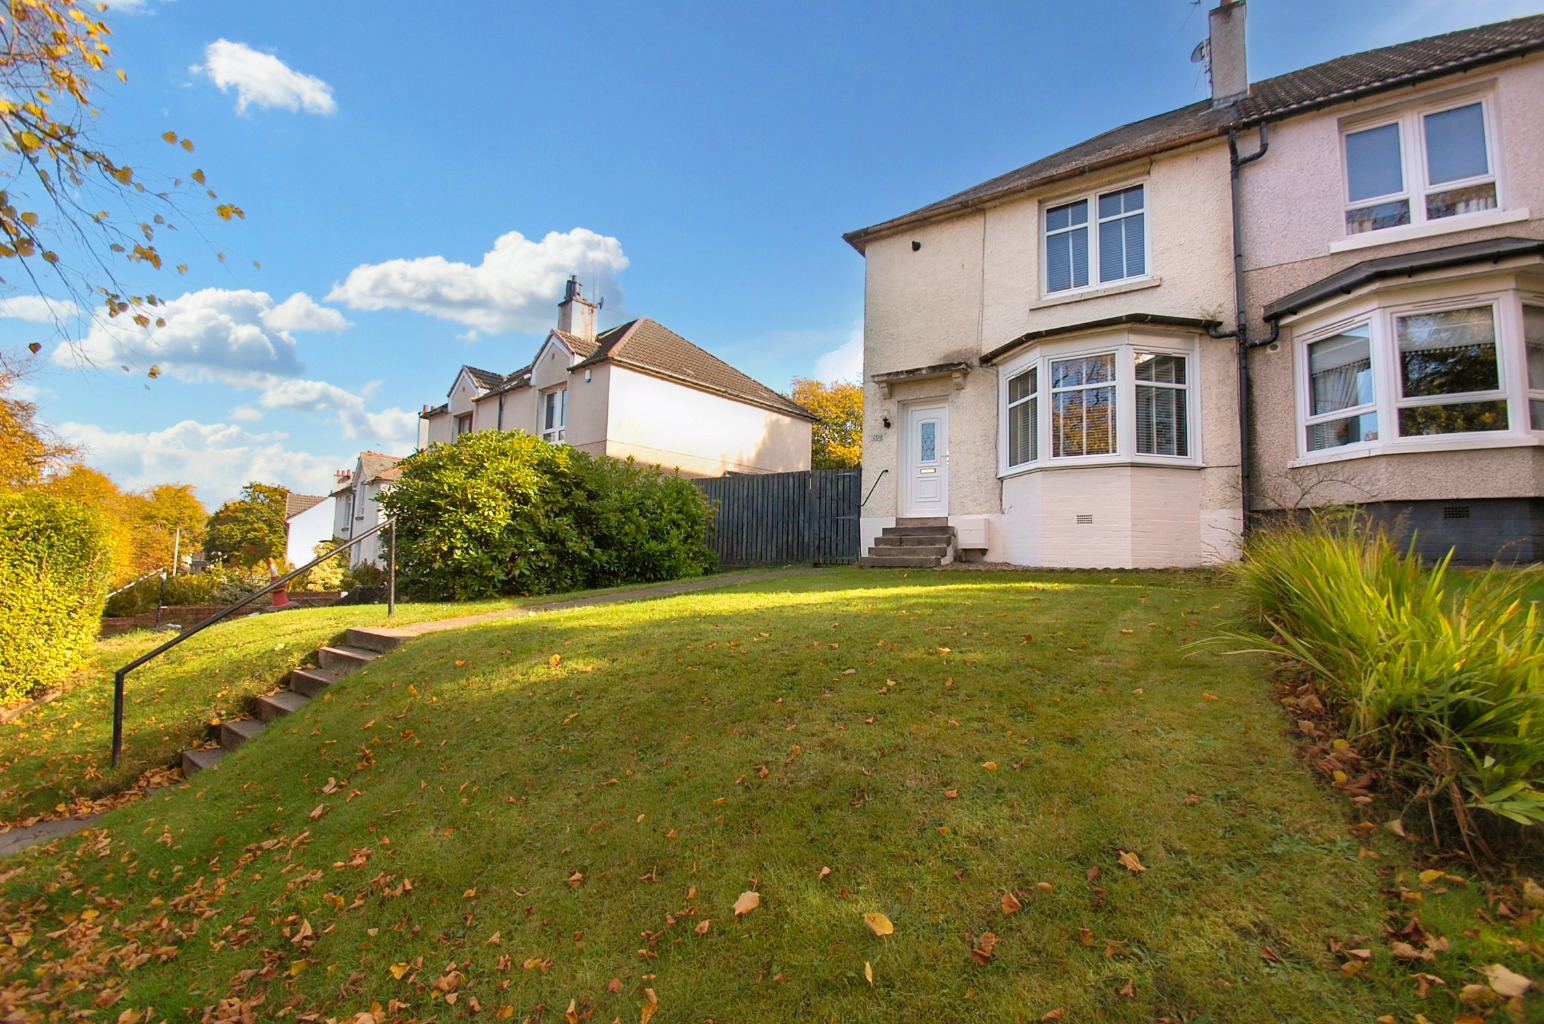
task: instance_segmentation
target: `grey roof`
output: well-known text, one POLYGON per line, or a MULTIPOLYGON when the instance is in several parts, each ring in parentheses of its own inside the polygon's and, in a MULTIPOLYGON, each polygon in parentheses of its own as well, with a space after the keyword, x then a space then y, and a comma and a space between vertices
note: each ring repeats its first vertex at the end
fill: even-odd
POLYGON ((424 410, 420 414, 420 419, 429 419, 448 413, 448 402, 435 407, 424 410))
POLYGON ((287 492, 285 500, 285 516, 286 520, 290 519, 327 500, 325 496, 318 496, 301 494, 294 492, 287 492))
POLYGON ((359 469, 357 482, 362 484, 369 483, 376 479, 383 473, 396 465, 402 457, 367 451, 360 454, 359 469))
POLYGON ((1423 272, 1484 262, 1494 263, 1517 257, 1544 254, 1544 240, 1513 238, 1490 239, 1363 261, 1311 284, 1267 305, 1263 312, 1263 319, 1272 320, 1296 313, 1326 299, 1352 292, 1363 285, 1391 277, 1410 277, 1423 272))
POLYGON ((577 369, 609 362, 811 422, 817 419, 808 410, 743 373, 651 319, 643 318, 601 333, 596 339, 593 353, 573 368, 577 369))
POLYGON ((505 376, 501 384, 478 398, 480 401, 513 391, 530 385, 532 366, 527 365, 505 376))
POLYGON ((1216 109, 1206 100, 1120 127, 900 217, 843 235, 860 253, 869 240, 912 225, 924 223, 1095 170, 1225 135, 1230 128, 1243 128, 1288 117, 1544 49, 1544 15, 1535 15, 1353 54, 1252 84, 1250 93, 1233 104, 1216 109))

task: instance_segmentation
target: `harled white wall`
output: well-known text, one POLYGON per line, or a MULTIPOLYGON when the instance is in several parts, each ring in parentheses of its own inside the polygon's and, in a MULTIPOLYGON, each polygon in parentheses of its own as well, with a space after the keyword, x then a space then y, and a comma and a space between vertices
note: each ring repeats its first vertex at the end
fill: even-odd
POLYGON ((614 365, 610 370, 606 454, 622 459, 629 456, 692 476, 723 476, 726 472, 765 473, 809 470, 811 455, 811 424, 807 421, 738 402, 614 365))

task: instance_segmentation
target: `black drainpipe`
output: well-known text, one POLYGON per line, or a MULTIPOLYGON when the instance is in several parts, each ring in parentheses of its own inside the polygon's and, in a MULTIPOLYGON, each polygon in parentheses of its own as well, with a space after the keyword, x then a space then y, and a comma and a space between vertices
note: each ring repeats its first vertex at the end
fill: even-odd
POLYGON ((1212 338, 1234 338, 1237 342, 1238 409, 1240 440, 1240 475, 1243 533, 1247 536, 1252 502, 1249 432, 1249 386, 1247 353, 1250 349, 1273 343, 1279 335, 1279 321, 1272 320, 1270 336, 1250 342, 1247 335, 1248 320, 1245 302, 1244 267, 1241 209, 1240 169, 1266 155, 1269 148, 1268 125, 1262 124, 1260 128, 1260 146, 1254 153, 1241 157, 1238 149, 1236 128, 1230 128, 1228 138, 1230 161, 1230 191, 1232 219, 1236 328, 1232 331, 1223 332, 1212 329, 1208 332, 1212 338))
POLYGON ((505 396, 502 392, 498 397, 497 415, 496 422, 496 431, 502 431, 502 421, 504 406, 505 396))

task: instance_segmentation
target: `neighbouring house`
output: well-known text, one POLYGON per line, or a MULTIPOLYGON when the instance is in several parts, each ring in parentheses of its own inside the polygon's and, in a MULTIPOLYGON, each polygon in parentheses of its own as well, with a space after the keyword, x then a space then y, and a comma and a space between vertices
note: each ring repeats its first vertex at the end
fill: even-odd
MULTIPOLYGON (((342 541, 350 540, 380 524, 384 519, 378 500, 382 492, 390 488, 400 473, 397 465, 402 457, 366 451, 360 454, 353 470, 337 470, 332 494, 333 502, 332 536, 342 541)), ((351 549, 349 563, 351 568, 368 562, 383 567, 386 539, 384 531, 363 539, 351 549)))
POLYGON ((647 317, 596 333, 596 305, 584 299, 578 279, 570 278, 560 307, 558 327, 549 333, 529 364, 505 375, 463 365, 443 405, 421 412, 419 446, 448 441, 473 430, 521 430, 598 455, 634 459, 693 477, 775 473, 810 469, 813 416, 805 409, 647 317))
POLYGON ((1544 16, 1529 17, 1361 53, 1251 84, 1247 76, 1244 0, 1211 10, 1209 38, 1198 51, 1209 67, 1213 98, 1117 129, 921 209, 844 237, 866 257, 865 373, 864 544, 906 519, 948 519, 962 556, 1046 566, 1119 567, 1190 565, 1237 558, 1246 524, 1297 509, 1354 502, 1418 535, 1423 553, 1474 561, 1544 559, 1544 16))
POLYGON ((335 510, 326 505, 327 497, 288 492, 285 501, 285 515, 286 559, 290 565, 298 567, 313 559, 315 546, 333 537, 335 510))

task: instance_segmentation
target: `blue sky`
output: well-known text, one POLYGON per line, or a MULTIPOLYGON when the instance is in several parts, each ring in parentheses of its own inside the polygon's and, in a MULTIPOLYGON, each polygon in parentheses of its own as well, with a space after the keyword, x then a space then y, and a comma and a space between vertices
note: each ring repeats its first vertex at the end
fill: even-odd
MULTIPOLYGON (((840 234, 915 208, 1105 130, 1204 97, 1207 85, 1187 56, 1205 33, 1207 0, 1086 0, 1080 3, 548 3, 468 0, 454 5, 302 0, 138 0, 109 9, 116 58, 130 78, 103 97, 100 137, 136 167, 185 174, 195 164, 248 215, 231 226, 198 214, 165 247, 190 272, 129 275, 128 282, 171 299, 168 328, 149 339, 76 321, 76 347, 64 346, 23 289, 0 308, 0 347, 46 345, 27 390, 50 425, 87 448, 87 460, 128 487, 187 481, 212 505, 253 477, 316 493, 362 448, 406 452, 420 406, 440 402, 462 362, 505 373, 525 363, 554 319, 562 280, 570 270, 605 297, 602 327, 647 314, 779 390, 795 376, 857 375, 863 265, 840 234), (188 160, 157 138, 169 128, 197 142, 188 160)), ((1543 10, 1542 0, 1252 0, 1249 13, 1249 68, 1255 80, 1349 52, 1543 10)))

